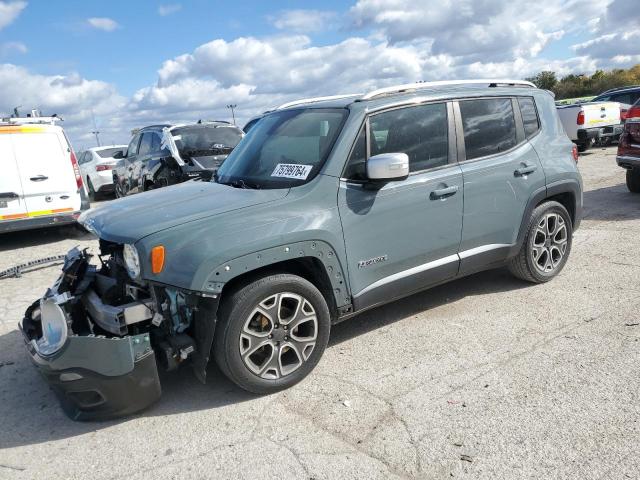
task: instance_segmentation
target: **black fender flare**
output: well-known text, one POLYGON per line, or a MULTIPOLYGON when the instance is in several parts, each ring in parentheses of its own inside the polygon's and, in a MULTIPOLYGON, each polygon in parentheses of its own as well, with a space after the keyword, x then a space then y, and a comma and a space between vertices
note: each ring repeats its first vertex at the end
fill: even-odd
POLYGON ((577 179, 566 179, 549 184, 538 189, 532 194, 527 203, 520 225, 516 242, 510 252, 509 257, 515 256, 520 250, 526 235, 530 218, 533 211, 537 206, 546 199, 551 198, 557 195, 569 193, 574 196, 575 204, 574 220, 573 229, 574 231, 579 227, 582 215, 582 188, 577 179))
POLYGON ((284 244, 269 248, 238 257, 219 265, 209 273, 202 287, 196 289, 211 294, 220 294, 226 284, 235 278, 261 268, 285 261, 311 258, 319 261, 324 268, 324 272, 330 283, 336 306, 340 309, 350 306, 351 302, 351 295, 345 271, 333 247, 327 242, 320 240, 308 240, 284 244))

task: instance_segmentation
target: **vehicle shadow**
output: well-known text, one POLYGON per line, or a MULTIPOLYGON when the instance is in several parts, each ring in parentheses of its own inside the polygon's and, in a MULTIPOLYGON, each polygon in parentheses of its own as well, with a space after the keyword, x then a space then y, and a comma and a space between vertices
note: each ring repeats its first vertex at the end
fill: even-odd
MULTIPOLYGON (((142 412, 128 418, 99 422, 74 422, 65 416, 53 393, 39 376, 27 357, 20 333, 14 330, 0 336, 0 416, 3 420, 3 427, 0 431, 0 449, 35 444, 77 436, 130 421, 138 417, 164 416, 194 411, 214 409, 251 400, 258 397, 242 390, 225 378, 212 362, 208 370, 208 383, 204 386, 186 369, 178 373, 161 374, 163 394, 159 402, 142 412)), ((435 307, 473 295, 513 291, 530 285, 512 277, 505 269, 479 273, 371 310, 339 324, 333 326, 329 348, 369 331, 374 330, 435 307)))
POLYGON ((618 221, 634 220, 640 218, 640 195, 631 193, 627 188, 625 184, 622 183, 617 185, 605 187, 593 190, 584 191, 583 196, 583 220, 618 221))

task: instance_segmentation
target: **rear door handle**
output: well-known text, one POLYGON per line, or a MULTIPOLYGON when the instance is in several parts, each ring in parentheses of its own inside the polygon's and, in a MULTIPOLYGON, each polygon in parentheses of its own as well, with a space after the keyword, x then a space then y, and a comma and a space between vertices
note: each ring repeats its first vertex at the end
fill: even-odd
POLYGON ((38 176, 30 177, 30 180, 35 182, 44 181, 48 179, 48 177, 43 175, 36 175, 38 176))
POLYGON ((531 166, 527 166, 519 168, 514 171, 514 176, 519 177, 525 176, 536 171, 537 167, 532 165, 531 166))
POLYGON ((430 199, 433 200, 443 199, 453 195, 457 192, 459 188, 456 184, 452 186, 443 188, 432 191, 430 195, 430 199))

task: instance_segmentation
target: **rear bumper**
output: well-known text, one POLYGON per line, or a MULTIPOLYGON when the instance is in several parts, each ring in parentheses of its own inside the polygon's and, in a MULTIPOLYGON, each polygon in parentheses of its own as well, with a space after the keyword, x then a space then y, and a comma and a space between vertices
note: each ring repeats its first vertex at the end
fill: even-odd
POLYGON ((599 127, 579 129, 577 130, 577 134, 578 140, 582 142, 590 140, 595 139, 606 137, 616 137, 622 134, 624 127, 623 123, 618 125, 599 127))
POLYGON ((82 211, 75 211, 62 214, 58 214, 34 217, 12 220, 6 220, 0 221, 0 233, 4 233, 8 232, 56 226, 75 223, 82 211))
POLYGON ((96 172, 91 178, 94 188, 98 192, 114 192, 113 175, 112 170, 108 170, 106 171, 96 172))
POLYGON ((616 161, 619 166, 626 169, 640 168, 640 157, 626 156, 617 156, 616 161))

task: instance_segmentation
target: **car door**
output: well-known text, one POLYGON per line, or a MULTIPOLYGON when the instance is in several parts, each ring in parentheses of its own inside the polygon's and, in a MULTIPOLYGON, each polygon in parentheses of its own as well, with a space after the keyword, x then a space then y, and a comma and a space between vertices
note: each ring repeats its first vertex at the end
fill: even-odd
POLYGON ((123 160, 123 189, 125 194, 134 193, 135 191, 133 183, 133 173, 137 160, 138 154, 138 150, 142 134, 138 132, 133 138, 128 146, 126 154, 123 160))
POLYGON ((71 151, 63 136, 58 130, 41 127, 32 127, 27 131, 10 135, 16 160, 20 173, 26 207, 30 217, 70 211, 80 210, 80 198, 78 194, 78 187, 71 158, 71 151))
POLYGON ((10 135, 0 131, 0 170, 2 173, 0 175, 0 221, 14 220, 27 217, 27 209, 24 198, 20 173, 14 154, 10 135))
POLYGON ((131 175, 133 192, 141 192, 145 190, 145 175, 148 163, 151 157, 152 152, 153 132, 144 132, 141 139, 135 163, 134 163, 131 175))
POLYGON ((457 274, 459 261, 457 254, 461 236, 463 204, 461 169, 456 162, 456 149, 451 104, 440 102, 393 109, 373 114, 368 117, 354 145, 339 187, 338 202, 348 262, 349 279, 356 310, 398 298, 453 277, 457 274), (407 153, 410 163, 410 173, 407 179, 379 184, 367 182, 365 169, 366 159, 379 153, 407 153))
POLYGON ((536 191, 545 187, 545 175, 536 152, 526 138, 522 121, 522 115, 516 99, 508 97, 461 99, 454 106, 457 118, 457 128, 463 134, 458 137, 458 153, 464 181, 464 203, 463 226, 460 254, 461 259, 460 272, 465 274, 485 268, 490 264, 504 260, 515 245, 528 201, 536 191))

